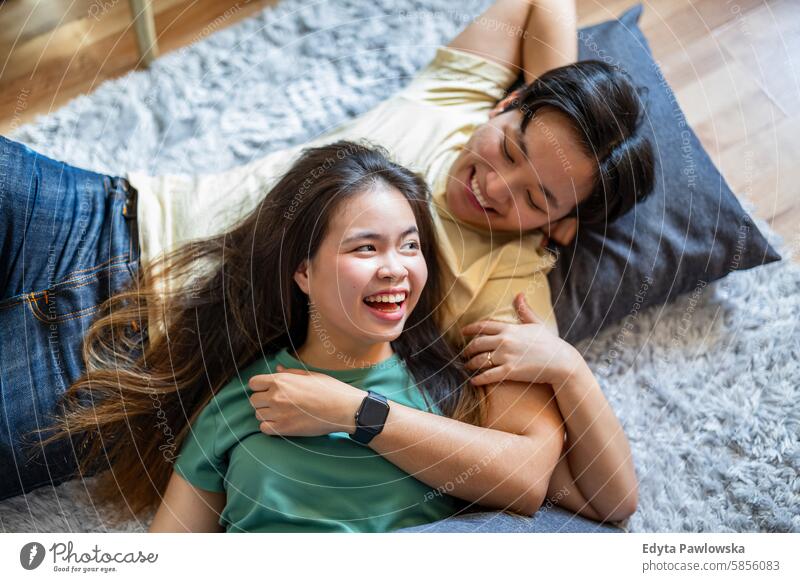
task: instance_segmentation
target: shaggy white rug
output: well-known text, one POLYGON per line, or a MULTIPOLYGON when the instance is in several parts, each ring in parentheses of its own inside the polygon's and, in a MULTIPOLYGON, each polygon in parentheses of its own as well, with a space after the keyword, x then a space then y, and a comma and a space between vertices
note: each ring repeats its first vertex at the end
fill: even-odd
MULTIPOLYGON (((285 0, 278 6, 217 33, 211 24, 197 43, 159 59, 151 69, 102 84, 92 95, 80 97, 56 113, 20 129, 13 137, 52 157, 105 173, 120 174, 129 169, 143 169, 152 173, 215 171, 241 164, 275 150, 305 141, 363 112, 395 92, 488 3, 482 0, 453 3, 447 0, 331 0, 311 3, 285 0)), ((631 531, 800 531, 800 399, 797 392, 800 381, 800 268, 786 260, 753 271, 738 273, 662 308, 630 313, 629 320, 613 326, 592 341, 580 345, 624 425, 632 445, 640 480, 640 508, 628 524, 631 531)), ((0 529, 7 531, 107 531, 106 514, 91 504, 79 480, 0 502, 0 529)), ((762 222, 758 225, 784 257, 797 250, 783 246, 762 222)), ((115 530, 143 530, 147 525, 133 520, 115 530)))

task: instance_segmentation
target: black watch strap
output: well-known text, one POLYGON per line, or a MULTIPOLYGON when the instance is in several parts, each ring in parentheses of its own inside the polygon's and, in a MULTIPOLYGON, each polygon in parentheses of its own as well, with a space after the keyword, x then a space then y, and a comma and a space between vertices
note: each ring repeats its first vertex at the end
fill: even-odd
POLYGON ((368 391, 359 408, 355 416, 355 432, 350 435, 350 438, 362 444, 367 444, 378 434, 382 431, 389 412, 389 405, 387 399, 382 395, 372 391, 368 391))

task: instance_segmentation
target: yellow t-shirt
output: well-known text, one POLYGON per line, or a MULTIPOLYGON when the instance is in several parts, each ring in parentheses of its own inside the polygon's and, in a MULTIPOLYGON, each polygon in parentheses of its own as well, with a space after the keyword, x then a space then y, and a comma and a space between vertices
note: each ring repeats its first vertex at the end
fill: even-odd
POLYGON ((278 151, 240 167, 218 174, 149 176, 134 172, 127 177, 138 192, 139 231, 142 262, 148 261, 186 241, 222 233, 252 209, 293 162, 302 149, 344 139, 364 139, 388 149, 394 161, 424 176, 432 192, 432 206, 442 252, 447 304, 441 315, 447 336, 456 346, 462 342, 458 329, 471 322, 487 318, 518 323, 511 299, 522 290, 533 310, 557 332, 546 275, 555 261, 551 253, 540 247, 542 234, 538 231, 523 235, 486 231, 455 220, 447 211, 444 195, 448 171, 476 128, 487 121, 489 113, 518 75, 514 70, 470 53, 444 47, 438 50, 434 59, 404 89, 361 116, 320 137, 296 147, 278 151))

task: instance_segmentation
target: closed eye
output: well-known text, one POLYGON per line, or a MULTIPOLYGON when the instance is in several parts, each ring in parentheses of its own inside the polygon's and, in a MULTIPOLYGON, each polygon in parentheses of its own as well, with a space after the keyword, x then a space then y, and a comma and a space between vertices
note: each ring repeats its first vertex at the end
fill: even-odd
POLYGON ((542 212, 546 212, 539 207, 537 206, 533 200, 532 194, 531 194, 530 190, 526 190, 526 194, 530 205, 536 210, 542 212))
POLYGON ((507 145, 507 137, 505 133, 504 132, 502 146, 504 156, 510 163, 514 163, 514 161, 509 152, 507 145))
MULTIPOLYGON (((510 163, 514 163, 514 159, 510 156, 507 145, 507 135, 504 133, 502 145, 503 153, 506 158, 510 163)), ((532 208, 541 212, 546 212, 536 205, 531 194, 530 190, 526 190, 526 194, 529 204, 532 208)))

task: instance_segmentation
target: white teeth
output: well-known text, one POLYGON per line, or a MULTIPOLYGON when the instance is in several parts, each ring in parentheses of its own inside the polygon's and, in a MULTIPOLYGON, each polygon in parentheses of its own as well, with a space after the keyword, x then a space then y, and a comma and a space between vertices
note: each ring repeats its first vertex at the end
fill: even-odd
POLYGON ((402 301, 406 298, 406 293, 402 293, 392 294, 381 294, 372 296, 365 298, 366 301, 371 302, 392 302, 397 303, 402 301))
POLYGON ((490 204, 485 200, 480 189, 479 184, 477 180, 477 176, 473 175, 471 182, 471 186, 473 193, 478 201, 482 207, 486 208, 490 208, 490 204))

